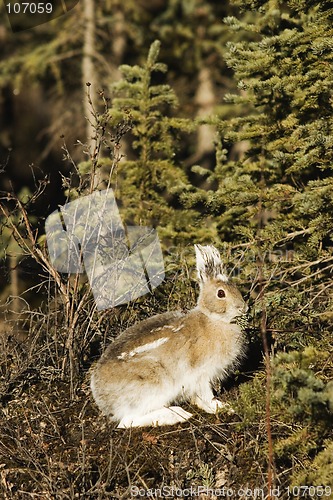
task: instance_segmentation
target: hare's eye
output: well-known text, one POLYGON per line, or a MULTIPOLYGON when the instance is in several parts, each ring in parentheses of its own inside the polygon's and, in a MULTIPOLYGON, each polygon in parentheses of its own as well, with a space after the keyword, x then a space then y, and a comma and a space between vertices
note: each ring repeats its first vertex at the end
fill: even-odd
POLYGON ((225 293, 223 289, 218 289, 217 293, 217 297, 220 298, 224 298, 226 294, 225 293))

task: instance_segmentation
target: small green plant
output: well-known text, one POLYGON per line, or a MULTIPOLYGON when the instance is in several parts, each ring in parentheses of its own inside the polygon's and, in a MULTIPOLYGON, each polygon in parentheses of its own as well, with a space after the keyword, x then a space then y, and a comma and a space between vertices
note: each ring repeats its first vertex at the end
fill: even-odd
POLYGON ((208 463, 200 462, 196 469, 190 469, 186 474, 186 479, 190 481, 192 485, 202 486, 208 488, 214 488, 214 472, 212 467, 208 463))

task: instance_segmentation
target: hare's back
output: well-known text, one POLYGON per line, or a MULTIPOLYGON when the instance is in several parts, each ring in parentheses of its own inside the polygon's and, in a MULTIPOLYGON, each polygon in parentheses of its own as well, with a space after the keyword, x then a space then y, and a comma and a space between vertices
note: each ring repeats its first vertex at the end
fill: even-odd
POLYGON ((184 316, 180 311, 173 311, 155 315, 147 319, 137 323, 127 329, 118 336, 108 347, 100 360, 101 362, 112 359, 121 359, 122 354, 133 350, 143 345, 158 341, 161 335, 163 338, 163 330, 165 326, 177 324, 184 316))

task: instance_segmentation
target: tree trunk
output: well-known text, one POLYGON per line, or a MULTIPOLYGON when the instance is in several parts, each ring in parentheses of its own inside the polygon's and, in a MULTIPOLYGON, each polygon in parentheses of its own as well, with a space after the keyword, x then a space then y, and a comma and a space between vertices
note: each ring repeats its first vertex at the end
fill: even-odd
MULTIPOLYGON (((195 98, 195 102, 198 106, 197 118, 207 118, 213 111, 215 104, 215 96, 210 71, 207 67, 203 67, 199 73, 199 83, 195 98)), ((202 125, 198 128, 197 145, 197 149, 196 153, 198 157, 202 157, 205 153, 212 153, 214 150, 214 142, 215 131, 213 127, 209 125, 202 125)))
MULTIPOLYGON (((205 66, 201 68, 198 77, 198 85, 194 100, 195 103, 198 108, 196 116, 197 118, 202 119, 207 118, 213 111, 216 101, 210 70, 205 66)), ((185 166, 191 166, 203 159, 205 155, 213 154, 215 148, 214 144, 215 130, 213 126, 207 124, 203 124, 198 127, 197 135, 196 150, 184 163, 185 166)))

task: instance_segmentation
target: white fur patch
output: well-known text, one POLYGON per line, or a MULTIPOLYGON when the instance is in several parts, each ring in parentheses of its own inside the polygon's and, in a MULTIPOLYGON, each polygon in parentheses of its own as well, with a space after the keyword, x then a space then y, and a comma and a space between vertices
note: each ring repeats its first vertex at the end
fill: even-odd
POLYGON ((174 331, 172 332, 177 332, 181 330, 183 328, 185 328, 183 327, 186 325, 182 324, 176 328, 171 329, 174 331))
POLYGON ((155 349, 169 340, 169 338, 168 337, 164 337, 149 343, 145 344, 134 349, 128 353, 127 352, 123 352, 119 357, 118 355, 118 359, 127 359, 127 358, 135 356, 135 355, 155 349))
POLYGON ((229 281, 227 276, 226 276, 219 252, 214 246, 210 245, 205 246, 199 245, 194 245, 196 256, 196 264, 197 272, 199 283, 204 283, 207 279, 212 278, 217 278, 225 282, 229 281))
POLYGON ((196 261, 196 266, 197 270, 198 278, 200 281, 204 281, 206 279, 205 272, 205 261, 203 255, 203 253, 199 250, 199 246, 197 245, 195 245, 196 261))
POLYGON ((139 415, 127 415, 122 418, 118 425, 118 428, 140 427, 143 426, 151 426, 172 425, 178 423, 182 423, 189 419, 192 415, 191 413, 187 412, 180 407, 175 406, 171 406, 155 410, 145 414, 139 415))
POLYGON ((223 282, 227 283, 229 281, 227 276, 224 274, 219 274, 216 276, 216 280, 217 279, 223 282))

